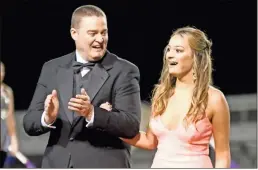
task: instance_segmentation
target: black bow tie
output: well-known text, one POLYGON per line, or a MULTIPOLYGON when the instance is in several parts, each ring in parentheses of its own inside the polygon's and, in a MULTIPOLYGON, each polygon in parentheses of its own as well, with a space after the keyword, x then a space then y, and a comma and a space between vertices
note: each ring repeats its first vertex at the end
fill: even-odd
POLYGON ((90 62, 86 63, 82 63, 74 61, 72 66, 74 70, 75 73, 79 73, 80 71, 83 67, 88 67, 86 68, 92 69, 95 65, 97 63, 90 62))

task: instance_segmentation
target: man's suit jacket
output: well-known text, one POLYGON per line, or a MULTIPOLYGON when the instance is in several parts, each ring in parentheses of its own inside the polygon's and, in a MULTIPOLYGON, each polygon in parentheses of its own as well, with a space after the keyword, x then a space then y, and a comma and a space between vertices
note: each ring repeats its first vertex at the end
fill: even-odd
POLYGON ((139 80, 140 76, 137 66, 107 51, 101 62, 95 65, 91 72, 90 81, 87 88, 87 92, 94 107, 94 121, 92 127, 86 127, 87 122, 84 117, 79 117, 75 120, 72 120, 72 113, 68 108, 68 102, 73 96, 73 74, 72 63, 75 58, 75 52, 66 55, 49 61, 44 64, 37 85, 34 95, 27 113, 23 120, 24 129, 29 136, 37 136, 45 133, 50 132, 50 136, 48 142, 44 155, 42 163, 42 168, 67 168, 70 160, 75 168, 123 168, 130 167, 130 146, 123 142, 119 137, 128 138, 134 137, 139 131, 141 110, 140 105, 140 93, 139 80), (44 110, 44 102, 48 94, 51 94, 53 89, 57 90, 60 105, 58 116, 53 125, 57 129, 52 129, 47 127, 43 127, 41 123, 41 117, 44 110), (98 107, 105 102, 111 103, 113 110, 109 112, 98 107))

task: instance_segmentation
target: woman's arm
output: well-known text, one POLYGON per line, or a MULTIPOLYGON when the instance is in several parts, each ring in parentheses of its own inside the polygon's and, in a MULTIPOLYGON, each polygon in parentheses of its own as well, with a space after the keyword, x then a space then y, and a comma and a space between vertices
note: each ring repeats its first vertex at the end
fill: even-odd
MULTIPOLYGON (((149 129, 148 127, 147 132, 148 133, 141 131, 133 138, 129 139, 123 138, 119 138, 122 140, 127 143, 136 147, 138 147, 144 149, 153 150, 151 149, 156 149, 158 142, 156 137, 152 132, 150 128, 149 129)), ((112 109, 112 105, 111 105, 107 102, 100 105, 100 108, 105 109, 108 111, 111 111, 112 109)))
POLYGON ((130 139, 121 138, 123 141, 129 144, 139 148, 145 149, 152 150, 157 148, 158 141, 156 137, 152 132, 150 128, 148 128, 147 132, 140 131, 134 138, 130 139))
POLYGON ((13 154, 14 153, 18 151, 18 141, 16 131, 16 123, 14 115, 14 99, 13 92, 11 88, 7 86, 6 88, 7 94, 9 98, 8 111, 8 115, 6 119, 7 123, 7 127, 8 133, 11 139, 11 144, 13 154))
POLYGON ((230 168, 231 155, 230 154, 230 114, 229 107, 225 97, 221 91, 217 90, 215 91, 214 91, 211 97, 212 101, 212 109, 213 115, 212 119, 213 129, 213 133, 215 145, 215 168, 230 168))

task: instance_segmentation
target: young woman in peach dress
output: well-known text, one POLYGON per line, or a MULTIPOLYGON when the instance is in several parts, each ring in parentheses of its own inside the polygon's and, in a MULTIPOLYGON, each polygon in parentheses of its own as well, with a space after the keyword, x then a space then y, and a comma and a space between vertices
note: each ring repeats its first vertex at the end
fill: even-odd
POLYGON ((9 157, 12 157, 19 149, 19 144, 17 136, 16 128, 16 124, 14 112, 15 112, 14 103, 14 98, 13 91, 11 87, 4 83, 5 72, 5 68, 4 64, 0 61, 0 84, 1 90, 0 95, 1 93, 1 124, 0 122, 1 130, 1 134, 0 139, 1 137, 0 156, 0 168, 4 168, 4 164, 8 154, 7 153, 9 152, 8 147, 12 148, 12 152, 10 152, 12 156, 9 157))
MULTIPOLYGON (((152 100, 152 114, 147 132, 141 132, 132 139, 121 139, 134 146, 145 149, 157 149, 151 168, 213 168, 209 155, 209 142, 213 134, 215 144, 216 159, 215 168, 230 168, 230 148, 229 144, 230 128, 230 117, 229 108, 225 97, 221 91, 212 86, 212 79, 211 44, 204 32, 198 29, 190 27, 185 27, 177 30, 173 33, 167 46, 164 51, 163 67, 159 83, 155 87, 152 100)), ((100 106, 107 109, 113 109, 107 103, 100 106)))

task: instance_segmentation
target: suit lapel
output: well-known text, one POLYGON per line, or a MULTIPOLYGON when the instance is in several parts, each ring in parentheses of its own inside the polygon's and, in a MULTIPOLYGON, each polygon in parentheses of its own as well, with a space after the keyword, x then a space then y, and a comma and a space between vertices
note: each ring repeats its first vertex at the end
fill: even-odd
POLYGON ((73 52, 70 57, 69 55, 65 63, 61 63, 65 65, 60 65, 60 66, 57 72, 57 81, 59 88, 59 92, 61 100, 62 105, 59 106, 63 106, 65 113, 65 114, 72 125, 73 120, 73 116, 72 111, 71 112, 68 108, 68 103, 73 94, 73 70, 71 67, 71 62, 75 56, 75 55, 73 52))
POLYGON ((103 68, 101 64, 96 64, 92 71, 91 76, 90 74, 89 80, 87 86, 88 91, 87 92, 90 98, 91 102, 92 102, 95 97, 97 93, 103 85, 108 78, 109 76, 108 72, 103 68))
POLYGON ((70 123, 72 124, 73 119, 73 115, 71 111, 69 110, 67 106, 69 101, 72 96, 73 92, 73 70, 71 69, 60 68, 57 75, 60 92, 61 100, 64 107, 64 109, 70 123))
POLYGON ((86 91, 90 98, 91 102, 93 101, 96 95, 101 88, 109 77, 109 75, 107 71, 112 68, 114 63, 117 58, 108 51, 107 51, 105 55, 101 61, 95 65, 91 72, 91 74, 89 77, 88 83, 87 84, 83 84, 84 87, 86 87, 87 91, 86 91))

